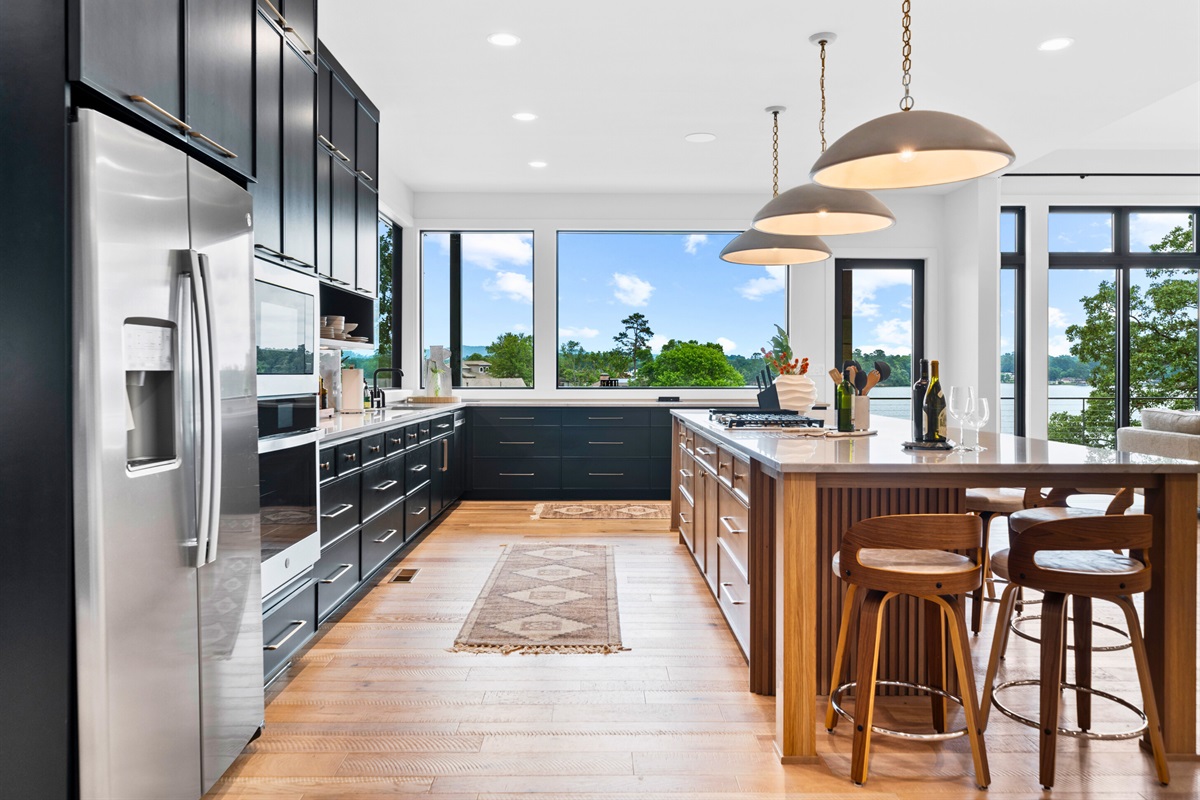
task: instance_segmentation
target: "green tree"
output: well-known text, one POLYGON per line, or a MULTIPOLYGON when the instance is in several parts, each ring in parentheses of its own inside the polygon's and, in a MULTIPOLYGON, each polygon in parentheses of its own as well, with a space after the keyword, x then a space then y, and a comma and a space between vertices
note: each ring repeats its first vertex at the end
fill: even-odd
MULTIPOLYGON (((1194 408, 1198 382, 1197 365, 1197 269, 1164 268, 1145 269, 1146 286, 1129 286, 1130 392, 1132 409, 1155 406, 1194 408)), ((1082 413, 1054 412, 1049 419, 1049 438, 1111 449, 1115 445, 1116 379, 1113 354, 1118 308, 1115 282, 1102 281, 1095 294, 1080 299, 1085 311, 1085 323, 1068 326, 1066 333, 1072 355, 1089 368, 1087 382, 1092 388, 1082 413)), ((1194 235, 1191 228, 1177 227, 1149 249, 1155 252, 1193 252, 1194 235)))
POLYGON ((521 378, 527 386, 533 386, 533 340, 531 335, 510 332, 499 335, 488 348, 488 355, 486 360, 490 362, 489 375, 498 378, 521 378))
POLYGON ((636 372, 639 358, 644 361, 648 359, 650 355, 647 345, 653 333, 645 316, 639 312, 635 312, 621 321, 623 328, 622 332, 613 337, 619 349, 629 354, 632 362, 632 370, 636 372))
POLYGON ((393 339, 393 308, 394 225, 383 226, 384 231, 379 238, 378 328, 377 350, 379 367, 392 367, 393 339))
POLYGON ((645 365, 638 377, 638 383, 642 385, 666 387, 689 386, 710 387, 723 386, 736 387, 746 385, 743 375, 731 366, 725 356, 722 346, 714 343, 699 344, 696 340, 680 341, 672 339, 663 348, 658 357, 645 365))
POLYGON ((914 381, 911 375, 911 355, 907 354, 890 355, 878 348, 868 354, 856 347, 853 351, 853 359, 869 371, 874 368, 874 362, 879 361, 887 363, 891 368, 891 373, 886 381, 881 381, 876 385, 886 387, 892 387, 897 386, 910 387, 914 381))

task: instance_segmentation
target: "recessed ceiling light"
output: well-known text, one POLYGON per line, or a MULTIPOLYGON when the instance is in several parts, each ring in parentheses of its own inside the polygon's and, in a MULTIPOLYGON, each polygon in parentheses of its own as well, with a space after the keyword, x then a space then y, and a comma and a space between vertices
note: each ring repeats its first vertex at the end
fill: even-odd
POLYGON ((493 33, 487 37, 487 41, 495 46, 504 47, 510 47, 515 46, 521 42, 520 38, 513 34, 509 33, 493 33))
POLYGON ((716 135, 711 133, 703 132, 698 132, 685 135, 685 141, 692 143, 708 143, 716 140, 716 135))
POLYGON ((1038 45, 1038 50, 1043 51, 1057 51, 1065 49, 1071 46, 1075 40, 1069 37, 1058 37, 1049 39, 1038 45))
POLYGON ((536 120, 538 118, 536 114, 528 112, 517 112, 512 115, 513 119, 524 122, 536 120))
POLYGON ((541 161, 529 161, 529 166, 537 169, 544 168, 548 166, 547 162, 541 161))

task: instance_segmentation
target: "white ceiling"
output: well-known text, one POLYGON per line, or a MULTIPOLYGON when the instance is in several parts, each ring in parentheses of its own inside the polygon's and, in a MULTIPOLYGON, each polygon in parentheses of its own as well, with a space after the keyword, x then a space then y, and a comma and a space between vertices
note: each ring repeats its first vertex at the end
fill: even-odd
MULTIPOLYGON (((415 191, 614 192, 770 192, 770 120, 763 108, 777 103, 790 109, 781 117, 781 176, 784 187, 802 182, 818 152, 818 50, 806 41, 813 32, 832 30, 839 38, 828 50, 829 141, 867 119, 896 110, 900 92, 900 3, 896 0, 815 3, 792 0, 613 0, 592 3, 542 0, 320 0, 320 37, 382 111, 381 161, 415 191), (516 33, 523 41, 515 48, 492 47, 485 38, 496 31, 516 33), (686 144, 684 134, 708 131, 719 137, 711 144, 686 144), (516 111, 533 111, 540 119, 526 124, 510 118, 516 111), (544 170, 529 168, 531 159, 550 163, 544 170)), ((913 92, 917 107, 959 113, 994 129, 1016 149, 1019 167, 1052 151, 1075 147, 1200 147, 1198 115, 1200 3, 1190 0, 1127 3, 1115 0, 1012 0, 1004 4, 955 0, 917 0, 913 4, 913 92), (1036 51, 1040 40, 1071 35, 1077 44, 1056 54, 1036 51)))

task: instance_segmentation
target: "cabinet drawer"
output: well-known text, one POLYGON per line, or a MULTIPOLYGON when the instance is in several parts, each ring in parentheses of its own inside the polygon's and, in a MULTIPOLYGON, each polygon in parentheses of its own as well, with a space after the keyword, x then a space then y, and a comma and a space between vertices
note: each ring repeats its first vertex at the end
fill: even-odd
POLYGON ((357 526, 361 521, 360 493, 361 475, 356 474, 320 487, 320 499, 321 517, 319 523, 321 543, 323 547, 357 526))
POLYGON ((404 483, 406 492, 411 492, 423 483, 429 481, 431 476, 430 449, 428 445, 422 445, 406 454, 404 462, 404 483))
POLYGON ((711 469, 716 470, 717 462, 718 448, 715 444, 696 432, 693 436, 694 441, 693 448, 693 452, 696 459, 710 467, 711 469))
POLYGON ((403 451, 407 445, 404 428, 397 428, 392 430, 387 431, 383 434, 385 445, 385 455, 390 456, 403 451))
POLYGON ((744 653, 748 651, 750 622, 750 594, 748 585, 733 563, 728 552, 719 540, 717 549, 718 553, 718 598, 720 607, 744 653))
POLYGON ((718 490, 718 520, 717 537, 719 542, 723 542, 731 559, 741 574, 744 581, 748 581, 748 523, 749 517, 748 508, 727 489, 721 485, 718 490))
POLYGON ((429 441, 431 437, 432 424, 431 420, 417 423, 418 438, 417 440, 418 444, 423 444, 429 441))
POLYGON ((317 620, 324 620, 360 583, 359 533, 355 532, 341 540, 323 552, 315 568, 317 620))
POLYGON ((694 431, 681 424, 676 429, 676 440, 677 446, 690 455, 694 453, 694 431))
POLYGON ((561 428, 555 427, 537 427, 528 425, 523 427, 505 426, 475 428, 472 432, 472 450, 474 456, 488 458, 492 457, 507 458, 558 457, 560 453, 561 428))
POLYGON ((482 459, 472 459, 472 471, 473 487, 477 489, 557 489, 560 485, 560 460, 544 458, 482 459))
POLYGON ((318 468, 320 482, 323 484, 337 477, 336 466, 336 448, 332 447, 320 449, 318 468))
POLYGON ((263 618, 264 668, 264 680, 272 679, 290 660, 291 656, 312 638, 316 631, 315 585, 310 583, 291 597, 278 605, 263 618))
POLYGON ((452 432, 454 427, 454 420, 453 415, 445 415, 445 416, 434 418, 430 423, 431 428, 430 437, 438 437, 452 432))
POLYGON ((361 571, 365 579, 397 551, 405 543, 405 503, 401 502, 385 511, 373 520, 365 524, 361 530, 361 571))
POLYGON ((561 424, 561 409, 543 408, 503 407, 505 408, 481 408, 473 409, 471 414, 473 427, 504 426, 557 426, 561 424))
POLYGON ((385 434, 380 433, 365 437, 360 440, 361 448, 361 460, 363 466, 382 460, 385 456, 385 434))
POLYGON ((561 452, 564 457, 608 458, 621 457, 649 457, 649 440, 647 428, 596 426, 596 427, 563 428, 561 452))
POLYGON ((658 489, 668 492, 671 484, 671 460, 668 458, 652 458, 650 461, 650 476, 649 485, 651 489, 658 489))
POLYGON ((404 542, 410 541, 430 519, 430 487, 427 485, 406 499, 405 504, 404 542))
POLYGON ((644 489, 649 481, 649 459, 573 459, 562 459, 561 469, 563 489, 644 489))
POLYGON ((415 424, 406 426, 403 430, 404 445, 407 449, 413 447, 419 443, 419 426, 415 424))
POLYGON ((678 514, 679 532, 689 550, 694 553, 695 549, 694 529, 695 515, 694 507, 691 501, 685 496, 681 498, 680 507, 678 514))
POLYGON ((717 473, 722 483, 733 490, 745 504, 749 502, 749 461, 722 447, 718 451, 717 473))
POLYGON ((360 439, 336 445, 335 468, 338 476, 347 474, 360 468, 362 463, 361 444, 360 439))
POLYGON ((406 491, 405 457, 401 455, 373 465, 363 470, 361 478, 362 484, 362 519, 367 520, 405 495, 406 491))
POLYGON ((689 502, 694 502, 697 479, 696 472, 697 468, 694 461, 691 457, 681 454, 680 463, 676 477, 678 485, 689 502))
POLYGON ((613 409, 601 407, 595 408, 569 408, 561 410, 561 423, 564 427, 587 426, 648 426, 650 421, 650 409, 613 409))

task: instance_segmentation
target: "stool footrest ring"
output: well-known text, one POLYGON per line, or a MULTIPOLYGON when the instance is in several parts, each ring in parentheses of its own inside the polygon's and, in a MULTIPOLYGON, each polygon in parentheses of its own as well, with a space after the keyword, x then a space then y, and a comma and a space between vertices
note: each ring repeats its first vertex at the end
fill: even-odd
MULTIPOLYGON (((1115 645, 1094 645, 1090 648, 1091 652, 1112 652, 1130 649, 1132 645, 1128 632, 1120 628, 1101 622, 1093 620, 1091 626, 1116 633, 1124 637, 1125 641, 1115 645)), ((1042 615, 1024 615, 1009 620, 1009 628, 1014 634, 1028 641, 1040 644, 1041 638, 1020 630, 1019 623, 1042 619, 1042 615)), ((1076 645, 1067 645, 1067 650, 1072 651, 1076 650, 1076 645)), ((1074 617, 1068 617, 1066 621, 1073 621, 1074 617)))
MULTIPOLYGON (((1097 732, 1061 727, 1057 727, 1058 734, 1070 737, 1106 741, 1114 741, 1138 738, 1148 730, 1148 722, 1145 713, 1125 699, 1100 690, 1068 683, 1059 683, 1061 689, 1082 692, 1111 701, 1131 711, 1142 720, 1142 725, 1135 729, 1111 732, 1097 732)), ((1007 689, 1022 686, 1040 686, 1040 679, 1024 679, 1004 682, 994 687, 993 691, 992 702, 996 709, 1010 719, 1038 730, 1042 727, 1038 721, 1015 712, 1004 705, 999 698, 1001 692, 1007 689)))
MULTIPOLYGON (((941 741, 965 736, 967 732, 966 727, 953 730, 929 734, 913 733, 895 730, 872 725, 871 730, 876 734, 915 741, 941 741)), ((912 689, 944 698, 962 706, 962 699, 958 696, 934 687, 909 682, 877 680, 876 686, 891 686, 912 689)), ((840 701, 843 694, 848 690, 856 687, 856 681, 840 685, 831 695, 829 701, 837 715, 851 723, 855 718, 841 706, 840 701)))

